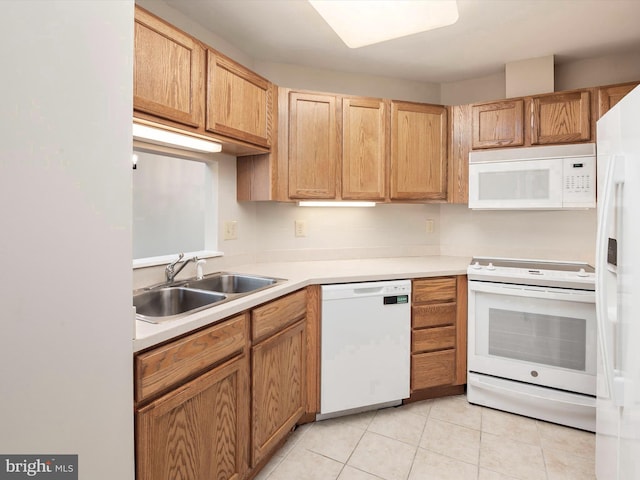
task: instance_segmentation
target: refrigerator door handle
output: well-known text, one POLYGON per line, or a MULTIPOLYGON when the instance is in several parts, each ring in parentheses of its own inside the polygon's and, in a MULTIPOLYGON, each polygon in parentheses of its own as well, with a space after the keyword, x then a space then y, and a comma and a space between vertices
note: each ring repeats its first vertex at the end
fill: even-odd
POLYGON ((606 386, 608 393, 607 397, 611 395, 613 387, 611 375, 612 371, 609 365, 609 355, 606 338, 606 327, 605 323, 609 316, 606 292, 604 285, 605 272, 607 271, 607 258, 610 216, 609 213, 609 204, 611 200, 611 192, 613 185, 613 172, 614 158, 607 165, 600 201, 600 207, 598 210, 598 226, 596 244, 596 298, 598 343, 599 343, 606 386))

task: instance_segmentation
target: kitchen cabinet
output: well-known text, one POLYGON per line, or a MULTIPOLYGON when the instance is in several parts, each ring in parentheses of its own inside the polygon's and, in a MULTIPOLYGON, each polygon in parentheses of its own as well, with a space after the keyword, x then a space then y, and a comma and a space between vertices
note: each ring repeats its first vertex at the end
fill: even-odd
POLYGON ((472 110, 473 119, 472 124, 472 149, 518 146, 524 145, 524 124, 523 120, 524 108, 524 99, 514 99, 473 105, 472 110))
POLYGON ((334 95, 328 95, 298 92, 289 92, 288 185, 289 199, 336 199, 338 180, 338 166, 340 165, 337 108, 338 98, 334 95))
POLYGON ((435 200, 446 200, 447 174, 447 109, 441 106, 392 101, 391 106, 390 200, 406 201, 435 200))
POLYGON ((592 140, 591 103, 591 98, 589 90, 578 90, 580 91, 555 93, 531 97, 531 145, 573 143, 592 140))
POLYGON ((134 110, 191 127, 201 127, 204 120, 204 81, 205 51, 202 45, 196 40, 137 6, 135 11, 134 54, 134 110))
POLYGON ((472 112, 472 104, 463 105, 448 107, 450 119, 450 140, 448 160, 448 171, 447 202, 454 204, 468 204, 468 188, 469 166, 468 157, 471 150, 472 112))
POLYGON ((602 117, 607 112, 616 104, 628 93, 636 87, 640 83, 636 82, 627 83, 600 87, 598 90, 598 119, 602 117))
POLYGON ((251 457, 251 464, 253 468, 280 444, 306 411, 306 331, 305 326, 307 303, 307 294, 305 289, 258 307, 251 311, 251 336, 252 340, 251 357, 252 374, 251 417, 252 446, 251 457))
POLYGON ((341 197, 345 200, 359 200, 384 201, 387 195, 388 129, 388 103, 380 99, 376 99, 353 97, 347 97, 342 100, 343 129, 342 134, 342 184, 341 197))
POLYGON ((267 80, 214 50, 207 49, 207 82, 206 129, 209 131, 266 147, 270 147, 271 141, 273 116, 274 86, 267 80))
POLYGON ((249 361, 247 353, 247 315, 240 315, 135 356, 136 430, 136 480, 172 480, 178 478, 213 478, 223 480, 242 480, 248 471, 249 427, 249 361))
POLYGON ((448 276, 413 280, 412 290, 412 337, 411 360, 411 387, 412 397, 415 392, 435 387, 463 385, 466 381, 466 276, 448 276))
POLYGON ((207 46, 203 43, 136 5, 135 10, 134 82, 134 117, 138 122, 188 135, 214 140, 222 144, 223 152, 238 155, 261 154, 269 151, 275 128, 275 87, 270 82, 207 46))

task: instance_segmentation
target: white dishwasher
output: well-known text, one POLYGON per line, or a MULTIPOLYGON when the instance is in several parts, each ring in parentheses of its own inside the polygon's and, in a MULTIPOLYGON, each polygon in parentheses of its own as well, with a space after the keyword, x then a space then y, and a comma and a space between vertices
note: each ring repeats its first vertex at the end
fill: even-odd
POLYGON ((410 395, 411 281, 406 280, 370 282, 328 285, 322 286, 321 337, 321 360, 320 411, 317 420, 397 404, 410 395))

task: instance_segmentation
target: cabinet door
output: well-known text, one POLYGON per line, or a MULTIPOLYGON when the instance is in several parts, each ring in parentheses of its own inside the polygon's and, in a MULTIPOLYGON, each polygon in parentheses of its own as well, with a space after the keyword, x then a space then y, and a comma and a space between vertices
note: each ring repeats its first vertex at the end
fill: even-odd
POLYGON ((302 415, 305 409, 305 326, 303 320, 258 344, 252 348, 252 466, 254 466, 284 438, 302 415))
POLYGON ((392 102, 391 119, 391 163, 390 196, 392 200, 446 200, 447 134, 447 113, 445 107, 403 102, 392 102))
POLYGON ((337 167, 340 163, 339 155, 338 128, 336 113, 336 97, 331 95, 321 95, 291 92, 289 108, 289 198, 294 199, 336 199, 337 173, 337 167))
POLYGON ((532 97, 531 102, 531 144, 556 144, 587 141, 591 139, 590 102, 590 95, 588 91, 554 94, 532 97))
POLYGON ((472 149, 508 147, 512 146, 522 146, 524 142, 523 113, 523 99, 513 100, 477 105, 472 106, 472 149))
POLYGON ((214 51, 208 49, 207 74, 207 98, 206 129, 213 132, 266 147, 270 146, 271 138, 272 106, 273 99, 270 82, 238 64, 214 51))
POLYGON ((245 355, 208 372, 139 410, 136 415, 136 480, 192 480, 196 479, 241 480, 247 471, 249 421, 248 402, 249 395, 248 382, 248 361, 245 355))
POLYGON ((345 98, 342 105, 343 111, 343 148, 342 171, 342 198, 352 200, 384 200, 386 195, 387 161, 387 109, 384 101, 376 99, 369 99, 345 98))
POLYGON ((598 101, 599 107, 598 118, 602 117, 607 112, 614 106, 627 94, 638 85, 637 81, 632 83, 602 87, 598 91, 598 101))
POLYGON ((171 26, 160 19, 137 7, 135 14, 134 88, 134 109, 166 119, 194 127, 202 127, 203 119, 204 91, 204 49, 196 40, 171 26))

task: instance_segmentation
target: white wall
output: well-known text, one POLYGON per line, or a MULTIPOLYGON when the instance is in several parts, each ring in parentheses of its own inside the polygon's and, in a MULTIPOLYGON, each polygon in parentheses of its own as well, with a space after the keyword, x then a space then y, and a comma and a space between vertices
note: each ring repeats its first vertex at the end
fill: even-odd
POLYGON ((258 257, 259 261, 304 260, 322 260, 329 259, 400 256, 408 256, 438 254, 440 213, 440 207, 436 205, 425 205, 381 204, 371 208, 333 208, 299 207, 295 204, 271 203, 264 203, 257 206, 258 257), (304 220, 307 225, 307 237, 294 237, 294 224, 295 220, 304 220), (426 233, 426 219, 434 220, 434 233, 426 233))
MULTIPOLYGON (((591 87, 640 80, 640 47, 638 51, 626 52, 577 61, 568 61, 556 56, 555 63, 555 91, 559 91, 591 87)), ((493 75, 480 78, 442 84, 441 104, 455 105, 488 101, 506 98, 506 79, 504 71, 493 75)))
POLYGON ((0 44, 2 63, 2 137, 0 167, 0 201, 2 269, 0 340, 0 452, 4 454, 78 454, 80 478, 96 480, 133 479, 132 323, 131 288, 131 148, 133 1, 37 1, 9 0, 3 2, 0 23, 5 41, 0 44))
POLYGON ((323 69, 318 69, 288 64, 274 63, 255 61, 255 68, 257 72, 277 84, 284 87, 354 95, 377 97, 400 100, 440 104, 440 85, 433 83, 418 82, 389 77, 368 75, 335 71, 323 69))
POLYGON ((486 256, 581 261, 593 264, 595 255, 596 209, 571 211, 477 211, 468 209, 465 205, 442 205, 441 210, 440 251, 445 255, 486 256))

